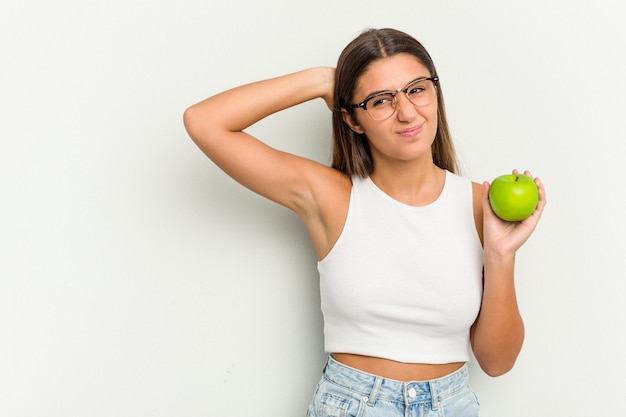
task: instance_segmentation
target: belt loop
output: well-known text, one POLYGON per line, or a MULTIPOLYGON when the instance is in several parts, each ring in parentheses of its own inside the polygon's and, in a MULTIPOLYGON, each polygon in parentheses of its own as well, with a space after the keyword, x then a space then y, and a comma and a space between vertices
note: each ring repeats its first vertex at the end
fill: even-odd
POLYGON ((368 397, 366 402, 368 406, 374 406, 381 386, 382 384, 383 378, 381 377, 376 377, 371 391, 368 397))
POLYGON ((440 405, 439 396, 437 390, 437 383, 434 381, 430 381, 429 383, 431 398, 431 406, 433 411, 438 409, 440 405))

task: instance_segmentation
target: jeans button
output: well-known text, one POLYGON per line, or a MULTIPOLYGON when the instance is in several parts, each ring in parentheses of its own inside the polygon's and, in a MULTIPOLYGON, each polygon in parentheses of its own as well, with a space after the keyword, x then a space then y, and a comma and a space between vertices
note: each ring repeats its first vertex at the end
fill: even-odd
POLYGON ((417 396, 417 392, 416 392, 415 388, 411 387, 408 391, 408 394, 409 398, 413 399, 417 396))

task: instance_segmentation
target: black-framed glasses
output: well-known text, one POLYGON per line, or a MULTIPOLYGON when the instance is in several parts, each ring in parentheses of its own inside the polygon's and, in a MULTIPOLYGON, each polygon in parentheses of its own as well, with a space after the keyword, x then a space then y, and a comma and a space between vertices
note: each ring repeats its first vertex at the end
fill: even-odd
POLYGON ((357 104, 351 104, 349 108, 361 108, 366 111, 371 118, 378 121, 387 119, 394 114, 397 106, 397 101, 396 96, 399 92, 403 92, 411 103, 417 106, 425 106, 430 104, 436 98, 436 85, 440 78, 435 76, 433 77, 420 77, 408 83, 405 87, 393 90, 377 92, 369 96, 362 102, 357 104))

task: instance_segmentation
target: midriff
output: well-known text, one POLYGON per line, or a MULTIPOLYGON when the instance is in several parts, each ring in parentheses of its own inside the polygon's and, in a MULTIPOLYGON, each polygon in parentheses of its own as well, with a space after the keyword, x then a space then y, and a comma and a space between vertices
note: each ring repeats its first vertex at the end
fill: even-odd
POLYGON ((344 353, 332 353, 332 358, 343 364, 367 373, 399 381, 425 381, 440 378, 454 372, 462 367, 464 363, 459 362, 440 364, 404 363, 382 358, 367 356, 344 353))

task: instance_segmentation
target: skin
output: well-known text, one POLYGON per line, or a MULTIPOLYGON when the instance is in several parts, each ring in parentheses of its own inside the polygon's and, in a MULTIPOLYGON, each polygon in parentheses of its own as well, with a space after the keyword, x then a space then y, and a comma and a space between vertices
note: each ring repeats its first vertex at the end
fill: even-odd
MULTIPOLYGON (((235 88, 212 97, 192 106, 184 112, 184 122, 189 135, 205 154, 230 176, 251 190, 289 208, 298 214, 308 229, 319 260, 328 254, 342 231, 347 215, 351 185, 350 179, 339 171, 305 158, 274 149, 243 131, 248 127, 271 114, 312 99, 322 98, 332 110, 334 68, 319 67, 235 88)), ((540 194, 539 204, 534 214, 523 222, 513 223, 502 222, 491 210, 488 200, 489 183, 473 184, 475 227, 484 247, 484 290, 481 311, 471 330, 471 343, 477 361, 487 374, 495 376, 508 372, 513 366, 521 349, 524 336, 523 324, 517 304, 514 283, 515 253, 531 235, 539 220, 546 202, 544 187, 540 180, 535 178, 540 194)), ((352 118, 344 111, 344 120, 354 131, 366 134, 370 144, 375 168, 370 178, 385 192, 399 201, 416 206, 425 205, 435 201, 443 189, 445 172, 433 164, 431 150, 437 125, 437 102, 423 107, 414 106, 401 92, 397 97, 396 113, 385 121, 375 121, 359 108, 352 118)), ((353 100, 358 103, 374 91, 395 89, 420 76, 431 76, 423 65, 411 55, 401 54, 375 61, 359 79, 353 100)), ((367 372, 398 380, 425 380, 441 377, 459 368, 463 363, 437 364, 409 364, 379 358, 336 352, 332 356, 343 363, 367 372)))
MULTIPOLYGON (((412 104, 402 92, 396 95, 396 110, 393 116, 388 119, 380 121, 373 120, 365 111, 358 109, 351 118, 346 110, 342 111, 344 120, 356 133, 366 133, 372 152, 375 168, 370 177, 379 187, 398 200, 404 203, 417 206, 429 204, 438 197, 442 189, 445 176, 444 171, 435 166, 432 160, 431 148, 437 128, 437 101, 433 100, 428 106, 419 107, 412 104)), ((418 60, 409 55, 400 54, 395 56, 372 63, 369 69, 359 79, 354 96, 354 102, 360 102, 374 92, 406 85, 407 82, 419 77, 429 77, 430 73, 418 60)))

